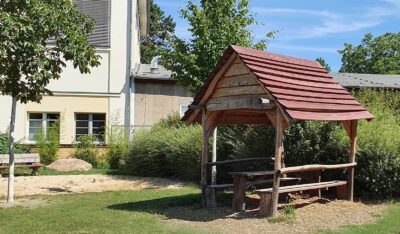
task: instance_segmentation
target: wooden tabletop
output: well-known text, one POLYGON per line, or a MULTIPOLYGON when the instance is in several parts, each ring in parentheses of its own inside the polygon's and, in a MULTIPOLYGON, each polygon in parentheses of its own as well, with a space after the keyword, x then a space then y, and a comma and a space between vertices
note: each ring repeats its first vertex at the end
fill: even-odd
POLYGON ((229 174, 233 176, 241 176, 250 177, 261 176, 274 175, 275 171, 253 171, 251 172, 230 172, 229 174))

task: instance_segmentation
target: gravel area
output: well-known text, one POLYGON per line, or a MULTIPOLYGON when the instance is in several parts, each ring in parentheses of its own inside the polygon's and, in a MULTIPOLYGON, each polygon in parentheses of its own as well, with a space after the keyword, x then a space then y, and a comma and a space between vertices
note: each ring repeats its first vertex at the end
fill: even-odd
POLYGON ((287 220, 283 222, 272 222, 266 218, 260 217, 257 210, 246 211, 245 213, 232 213, 230 207, 219 208, 211 210, 195 209, 185 207, 170 209, 167 213, 168 220, 166 222, 181 224, 201 228, 209 228, 210 232, 223 233, 272 233, 276 234, 309 233, 314 233, 321 230, 329 229, 333 230, 346 225, 361 225, 374 222, 379 218, 385 208, 385 204, 366 204, 359 202, 352 202, 340 200, 330 200, 324 199, 313 198, 309 199, 298 199, 289 203, 295 207, 296 218, 293 220, 287 220))
MULTIPOLYGON (((50 195, 70 193, 99 192, 105 191, 128 190, 136 190, 148 188, 178 188, 185 185, 182 183, 166 179, 154 178, 147 178, 127 176, 111 175, 59 175, 57 176, 27 176, 15 177, 15 194, 18 196, 39 195, 50 195)), ((0 178, 0 196, 6 196, 7 190, 7 178, 0 178)))

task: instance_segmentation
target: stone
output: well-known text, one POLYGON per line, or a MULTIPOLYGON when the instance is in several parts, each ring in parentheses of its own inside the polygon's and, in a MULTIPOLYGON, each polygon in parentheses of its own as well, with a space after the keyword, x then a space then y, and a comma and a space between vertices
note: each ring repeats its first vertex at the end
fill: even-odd
POLYGON ((88 171, 92 169, 92 165, 89 163, 83 160, 77 159, 60 159, 56 161, 45 167, 47 168, 56 170, 62 172, 81 171, 88 171))

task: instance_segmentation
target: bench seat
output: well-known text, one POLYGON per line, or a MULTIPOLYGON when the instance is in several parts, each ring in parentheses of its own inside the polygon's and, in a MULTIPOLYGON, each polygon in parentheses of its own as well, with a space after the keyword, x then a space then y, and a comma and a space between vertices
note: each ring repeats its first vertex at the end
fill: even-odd
MULTIPOLYGON (((281 193, 286 193, 302 191, 320 189, 334 187, 345 185, 347 184, 347 181, 341 181, 335 180, 337 181, 332 181, 315 183, 303 184, 288 186, 280 187, 278 192, 281 193)), ((265 189, 261 189, 254 191, 259 194, 262 193, 267 193, 271 194, 273 190, 272 188, 269 188, 265 189)))
MULTIPOLYGON (((31 164, 15 164, 15 168, 28 168, 32 169, 32 173, 31 174, 33 175, 37 175, 37 172, 39 168, 45 166, 42 164, 38 163, 35 163, 31 164)), ((0 165, 0 178, 1 176, 1 171, 9 169, 9 166, 7 165, 0 165)))
MULTIPOLYGON (((249 188, 256 185, 268 184, 272 184, 273 182, 272 178, 267 180, 262 180, 250 181, 246 183, 246 188, 249 188)), ((233 184, 218 184, 216 185, 207 185, 207 189, 223 190, 228 189, 233 189, 233 184)), ((286 178, 281 178, 281 181, 300 181, 300 178, 290 177, 284 177, 286 178)))
MULTIPOLYGON (((321 182, 315 183, 303 184, 288 186, 284 186, 279 188, 278 193, 281 194, 283 193, 298 192, 310 190, 325 189, 327 189, 331 187, 339 187, 346 186, 348 181, 344 181, 336 180, 335 181, 321 182)), ((260 214, 268 216, 272 214, 271 211, 272 207, 271 206, 273 189, 272 188, 269 188, 265 189, 260 189, 255 191, 255 193, 259 194, 260 198, 260 214)))

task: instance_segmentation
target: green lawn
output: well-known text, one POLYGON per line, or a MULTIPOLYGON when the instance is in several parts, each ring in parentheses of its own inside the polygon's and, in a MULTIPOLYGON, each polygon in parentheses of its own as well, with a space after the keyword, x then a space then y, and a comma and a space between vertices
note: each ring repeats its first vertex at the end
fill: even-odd
POLYGON ((165 217, 163 213, 167 207, 190 205, 198 206, 200 203, 200 198, 198 190, 192 187, 187 187, 182 189, 160 190, 150 189, 138 191, 125 191, 81 194, 39 197, 33 199, 45 199, 48 203, 47 205, 29 208, 17 207, 0 209, 0 233, 110 233, 195 233, 200 231, 183 226, 173 225, 162 221, 165 217))
POLYGON ((347 227, 335 232, 331 231, 323 232, 326 234, 400 234, 400 204, 397 203, 388 208, 388 209, 383 216, 377 223, 361 226, 353 226, 347 227))
MULTIPOLYGON (((203 229, 189 227, 183 224, 179 224, 162 221, 168 219, 207 221, 213 217, 187 217, 179 212, 168 212, 168 208, 184 206, 189 206, 193 209, 200 209, 200 196, 199 191, 194 185, 179 189, 167 189, 163 190, 149 189, 138 191, 121 191, 50 196, 40 196, 17 198, 39 201, 39 204, 35 203, 30 207, 0 208, 0 233, 128 233, 210 233, 215 232, 215 227, 203 229)), ((337 232, 326 231, 321 233, 331 234, 342 233, 346 234, 353 233, 400 233, 400 204, 396 203, 391 206, 377 223, 359 227, 347 227, 337 232)), ((230 204, 231 194, 221 194, 219 201, 223 200, 230 204)))

